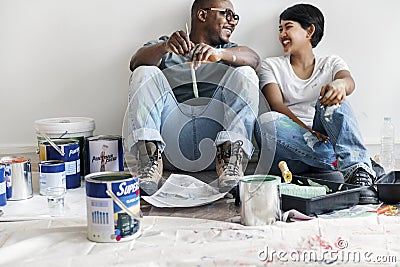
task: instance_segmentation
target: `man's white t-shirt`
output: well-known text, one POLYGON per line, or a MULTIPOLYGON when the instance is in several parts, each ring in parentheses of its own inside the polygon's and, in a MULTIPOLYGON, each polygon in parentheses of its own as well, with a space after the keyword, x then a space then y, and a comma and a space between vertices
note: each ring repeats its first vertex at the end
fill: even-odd
POLYGON ((260 88, 261 88, 270 83, 278 84, 283 96, 283 103, 303 122, 310 127, 312 127, 315 110, 315 105, 319 97, 320 91, 323 85, 333 81, 336 73, 342 70, 349 70, 347 64, 339 57, 334 55, 322 57, 315 56, 315 66, 312 74, 310 78, 305 80, 300 79, 294 72, 290 63, 290 55, 283 55, 285 56, 266 58, 262 63, 262 67, 259 74, 260 88))

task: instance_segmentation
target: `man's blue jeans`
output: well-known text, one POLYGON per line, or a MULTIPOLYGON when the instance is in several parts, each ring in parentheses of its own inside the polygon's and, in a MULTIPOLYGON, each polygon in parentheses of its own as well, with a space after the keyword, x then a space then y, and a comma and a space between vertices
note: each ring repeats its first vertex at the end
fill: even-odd
POLYGON ((290 169, 293 173, 314 172, 323 172, 337 170, 342 172, 346 181, 353 175, 354 171, 360 167, 372 175, 375 176, 367 150, 363 143, 362 137, 355 117, 350 105, 346 100, 340 107, 332 106, 321 108, 319 101, 317 101, 312 129, 326 135, 330 138, 327 142, 320 141, 308 131, 294 122, 288 116, 275 112, 268 112, 259 116, 259 126, 257 125, 255 134, 257 142, 261 147, 261 153, 271 153, 271 151, 275 151, 270 170, 271 174, 280 174, 278 163, 282 160, 286 161, 290 169))
MULTIPOLYGON (((131 154, 136 154, 136 145, 138 141, 156 141, 159 149, 163 152, 164 165, 167 169, 191 171, 209 170, 215 168, 216 146, 220 145, 227 141, 234 142, 238 140, 243 140, 243 149, 247 157, 251 157, 254 149, 251 140, 258 111, 259 92, 258 85, 258 78, 254 70, 249 67, 230 68, 216 84, 216 89, 212 98, 195 98, 183 103, 178 102, 164 74, 159 68, 152 66, 140 66, 131 74, 128 113, 128 135, 125 139, 131 154)), ((212 84, 216 81, 206 81, 212 84)))

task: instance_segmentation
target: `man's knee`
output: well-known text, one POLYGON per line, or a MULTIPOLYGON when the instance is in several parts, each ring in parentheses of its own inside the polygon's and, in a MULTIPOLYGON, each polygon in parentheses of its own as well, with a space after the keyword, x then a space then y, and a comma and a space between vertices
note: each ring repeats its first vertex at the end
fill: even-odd
POLYGON ((135 81, 136 82, 143 81, 141 80, 146 79, 146 77, 150 77, 152 76, 159 75, 163 72, 156 66, 139 66, 133 71, 130 78, 129 83, 130 84, 135 81))
POLYGON ((242 79, 246 79, 258 86, 259 80, 257 75, 255 71, 252 67, 248 66, 239 66, 241 67, 236 67, 235 70, 238 74, 241 80, 242 79))

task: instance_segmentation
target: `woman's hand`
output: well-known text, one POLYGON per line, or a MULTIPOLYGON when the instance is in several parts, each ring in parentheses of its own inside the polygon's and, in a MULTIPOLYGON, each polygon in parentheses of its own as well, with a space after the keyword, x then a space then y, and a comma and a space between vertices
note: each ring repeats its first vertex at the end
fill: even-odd
POLYGON ((318 140, 323 142, 326 143, 330 138, 327 136, 321 133, 314 130, 310 130, 311 133, 316 137, 317 137, 318 140))
POLYGON ((338 79, 325 85, 321 88, 320 97, 320 102, 321 106, 328 106, 337 104, 341 104, 345 99, 347 94, 346 91, 346 86, 345 81, 341 79, 338 79))

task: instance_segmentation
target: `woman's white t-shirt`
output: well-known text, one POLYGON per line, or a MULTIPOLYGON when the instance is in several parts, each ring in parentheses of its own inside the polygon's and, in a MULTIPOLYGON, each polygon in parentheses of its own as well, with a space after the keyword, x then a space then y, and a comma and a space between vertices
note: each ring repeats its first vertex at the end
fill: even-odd
POLYGON ((312 74, 310 78, 305 80, 300 79, 294 72, 290 63, 290 55, 283 55, 285 56, 266 58, 262 63, 262 67, 259 74, 260 88, 261 88, 270 83, 274 83, 278 85, 281 91, 283 98, 283 103, 303 122, 310 127, 312 127, 315 110, 315 105, 319 97, 320 91, 323 85, 333 81, 336 73, 342 70, 349 70, 347 64, 339 57, 334 55, 322 57, 315 56, 315 66, 312 74))

